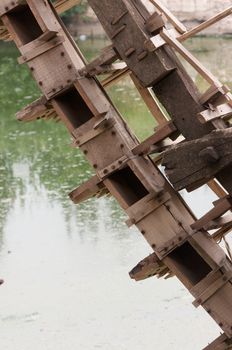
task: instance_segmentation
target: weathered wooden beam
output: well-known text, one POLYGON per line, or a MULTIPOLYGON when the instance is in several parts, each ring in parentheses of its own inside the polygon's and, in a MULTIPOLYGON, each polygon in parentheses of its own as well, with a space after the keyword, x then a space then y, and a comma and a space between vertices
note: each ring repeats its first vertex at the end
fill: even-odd
POLYGON ((163 276, 167 276, 164 278, 168 278, 172 276, 172 274, 168 267, 159 259, 155 253, 153 253, 144 259, 135 266, 129 273, 130 277, 136 281, 139 281, 156 276, 156 277, 163 276))
MULTIPOLYGON (((93 76, 101 74, 108 73, 110 68, 113 62, 114 63, 119 58, 117 53, 115 51, 111 45, 110 45, 103 50, 99 57, 98 57, 83 68, 79 71, 80 75, 85 76, 93 76)), ((126 68, 125 63, 124 66, 120 69, 124 69, 126 68)))
POLYGON ((114 72, 107 77, 102 80, 101 83, 102 86, 107 89, 108 88, 127 77, 130 73, 130 70, 127 68, 125 68, 125 69, 117 71, 114 72))
POLYGON ((127 226, 130 227, 140 222, 150 214, 154 212, 158 209, 164 204, 170 200, 170 195, 167 193, 162 194, 162 192, 158 198, 156 193, 150 193, 142 199, 133 205, 129 207, 126 211, 127 215, 130 217, 126 222, 127 226))
POLYGON ((196 230, 200 230, 206 227, 211 224, 214 220, 216 220, 226 213, 226 212, 230 210, 232 206, 232 198, 228 196, 219 200, 218 200, 214 208, 212 209, 206 214, 201 218, 191 225, 192 229, 196 230))
MULTIPOLYGON (((80 0, 56 0, 53 4, 53 5, 58 13, 59 14, 61 14, 66 11, 77 5, 82 1, 80 0)), ((26 4, 26 0, 8 1, 10 0, 1 0, 0 7, 0 15, 4 14, 4 13, 8 12, 19 5, 26 4)), ((1 24, 0 29, 0 40, 6 41, 10 41, 13 40, 13 39, 6 26, 5 26, 0 23, 1 24)))
POLYGON ((157 150, 157 147, 154 148, 157 144, 173 134, 177 130, 173 122, 169 122, 157 128, 155 133, 144 141, 139 145, 137 146, 132 150, 133 154, 138 155, 144 155, 148 154, 152 151, 157 150))
POLYGON ((223 105, 216 106, 210 105, 208 109, 199 113, 198 115, 198 119, 203 123, 211 122, 218 119, 223 118, 231 118, 232 114, 232 108, 230 105, 226 104, 221 104, 223 105))
POLYGON ((123 61, 125 61, 129 69, 133 71, 135 75, 144 87, 152 86, 156 81, 158 81, 175 69, 175 63, 168 58, 165 52, 151 53, 144 49, 144 42, 148 40, 149 36, 144 23, 151 15, 147 12, 143 15, 147 18, 142 17, 136 6, 132 1, 122 0, 103 0, 100 2, 97 0, 88 0, 88 2, 95 12, 117 51, 123 61))
POLYGON ((69 195, 72 201, 76 204, 78 204, 87 200, 93 197, 98 197, 98 198, 105 195, 109 193, 109 192, 104 185, 102 180, 100 179, 96 176, 94 176, 76 189, 72 191, 69 195))
POLYGON ((218 230, 212 234, 212 238, 213 238, 215 242, 220 243, 222 241, 223 237, 224 237, 231 232, 232 228, 232 224, 230 225, 229 225, 225 227, 223 227, 218 230))
MULTIPOLYGON (((195 27, 190 30, 189 30, 182 34, 177 30, 171 30, 167 31, 171 34, 174 34, 175 38, 180 42, 182 42, 192 37, 211 26, 212 25, 225 18, 226 17, 230 16, 232 13, 232 6, 229 7, 218 14, 212 17, 206 21, 195 27)), ((159 28, 157 24, 157 29, 160 29, 162 28, 161 23, 159 28)), ((160 40, 160 45, 162 45, 165 43, 161 41, 160 40)), ((155 39, 154 42, 158 43, 157 39, 156 41, 155 39)))
POLYGON ((54 3, 55 8, 58 13, 60 14, 68 10, 77 5, 82 1, 80 0, 56 0, 54 3))
POLYGON ((154 35, 155 34, 159 32, 165 25, 165 21, 163 15, 156 12, 155 12, 147 19, 145 24, 146 30, 150 33, 154 35))
POLYGON ((186 27, 177 19, 169 9, 165 7, 161 1, 157 0, 149 0, 160 12, 164 14, 169 21, 179 33, 183 34, 184 33, 187 31, 186 27))
POLYGON ((227 95, 230 91, 229 86, 228 88, 225 84, 222 88, 218 88, 212 85, 201 95, 200 99, 200 103, 204 106, 208 106, 210 104, 214 105, 213 106, 221 104, 228 101, 227 95))
POLYGON ((1 16, 8 12, 9 11, 10 11, 21 5, 25 4, 26 2, 26 0, 17 0, 13 1, 7 0, 1 0, 0 7, 0 16, 1 16))
POLYGON ((211 180, 207 183, 207 184, 212 191, 220 198, 224 197, 228 194, 222 186, 221 186, 217 180, 213 179, 211 180))
POLYGON ((155 98, 154 94, 152 95, 151 91, 143 86, 135 76, 135 75, 131 73, 130 76, 134 84, 145 103, 148 108, 155 119, 158 125, 163 125, 167 123, 167 117, 161 107, 159 101, 155 98))
POLYGON ((16 116, 19 121, 28 122, 40 119, 59 119, 59 118, 56 112, 53 108, 51 104, 46 98, 47 97, 43 96, 42 97, 32 103, 21 110, 21 111, 16 114, 16 116))
POLYGON ((195 301, 193 303, 194 306, 197 307, 203 305, 210 299, 229 282, 231 281, 232 277, 232 272, 227 272, 223 274, 222 274, 211 284, 201 293, 199 295, 195 301))
POLYGON ((221 88, 223 85, 213 74, 204 67, 198 59, 187 50, 175 37, 171 36, 169 32, 165 29, 164 29, 160 32, 160 36, 164 41, 166 43, 173 47, 176 51, 184 57, 188 63, 190 63, 197 72, 210 84, 219 88, 221 88))
POLYGON ((216 176, 221 171, 227 167, 232 163, 232 128, 217 130, 208 135, 203 137, 203 138, 192 141, 185 142, 174 146, 163 154, 163 164, 166 168, 166 173, 174 187, 178 190, 185 188, 189 189, 194 186, 195 183, 201 185, 216 176))
POLYGON ((222 229, 226 230, 226 229, 231 227, 232 225, 232 214, 230 213, 231 214, 214 219, 206 224, 203 228, 207 231, 211 230, 220 229, 218 228, 222 229))
POLYGON ((232 6, 229 7, 218 14, 212 17, 206 21, 197 26, 183 34, 178 38, 179 41, 183 41, 194 36, 214 24, 228 16, 230 16, 232 13, 232 6))

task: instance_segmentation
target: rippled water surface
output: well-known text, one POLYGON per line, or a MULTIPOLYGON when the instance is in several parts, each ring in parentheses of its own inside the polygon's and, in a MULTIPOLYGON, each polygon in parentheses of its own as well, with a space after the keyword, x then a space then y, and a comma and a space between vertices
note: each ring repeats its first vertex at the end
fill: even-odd
MULTIPOLYGON (((219 330, 211 319, 201 310, 196 310, 191 304, 192 298, 175 278, 167 281, 152 279, 137 284, 129 279, 128 272, 138 261, 150 253, 150 249, 134 227, 129 231, 124 223, 125 216, 114 200, 110 198, 89 201, 79 206, 72 205, 67 195, 70 191, 92 175, 92 171, 78 150, 69 147, 71 141, 62 124, 41 121, 30 124, 21 124, 15 120, 15 113, 40 95, 25 66, 20 68, 16 61, 18 54, 13 46, 1 44, 0 49, 0 192, 1 199, 0 218, 0 278, 4 278, 5 283, 0 289, 0 323, 1 333, 0 342, 2 350, 91 350, 95 349, 110 350, 186 350, 201 349, 219 334, 219 330)), ((232 86, 231 56, 232 39, 203 39, 192 40, 188 44, 198 58, 224 82, 232 86)), ((154 122, 127 79, 109 91, 112 98, 140 139, 151 133, 154 122)), ((213 197, 208 190, 203 189, 189 199, 197 215, 204 212, 213 197), (204 201, 198 199, 203 195, 204 201)), ((80 45, 90 59, 105 42, 97 41, 93 44, 87 41, 80 45)), ((201 88, 205 85, 191 69, 191 74, 201 88)))

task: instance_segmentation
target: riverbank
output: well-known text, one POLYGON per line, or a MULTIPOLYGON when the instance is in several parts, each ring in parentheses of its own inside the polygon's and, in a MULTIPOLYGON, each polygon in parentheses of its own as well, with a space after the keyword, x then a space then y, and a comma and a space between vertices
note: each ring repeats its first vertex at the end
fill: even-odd
MULTIPOLYGON (((182 0, 162 0, 163 3, 174 13, 177 18, 181 20, 188 29, 190 29, 198 25, 231 6, 231 0, 225 0, 221 1, 215 0, 207 1, 209 0, 188 0, 187 2, 182 0)), ((89 8, 84 16, 73 17, 68 25, 70 32, 76 37, 81 35, 90 36, 103 36, 105 35, 103 30, 92 10, 89 8)), ((228 16, 201 33, 201 34, 206 35, 214 36, 232 35, 232 16, 228 16)), ((149 0, 143 0, 150 12, 154 12, 155 9, 149 0)))

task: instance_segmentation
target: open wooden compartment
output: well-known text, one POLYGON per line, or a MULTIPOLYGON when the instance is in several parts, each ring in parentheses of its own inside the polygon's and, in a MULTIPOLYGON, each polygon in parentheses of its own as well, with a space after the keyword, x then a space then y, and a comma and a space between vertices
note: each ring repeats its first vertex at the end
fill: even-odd
POLYGON ((71 133, 72 132, 90 120, 94 116, 86 103, 82 97, 74 86, 73 86, 58 96, 53 99, 52 102, 55 108, 63 121, 71 133))
POLYGON ((43 31, 30 8, 27 4, 23 4, 16 7, 5 15, 6 21, 10 28, 9 28, 13 33, 16 41, 19 46, 25 45, 41 36, 43 33, 43 31))
POLYGON ((168 255, 168 259, 169 259, 171 264, 175 266, 175 270, 177 270, 181 273, 182 277, 179 277, 186 286, 192 287, 196 285, 208 275, 212 270, 210 266, 194 248, 189 242, 185 242, 185 243, 175 250, 168 255))
POLYGON ((134 204, 149 194, 148 190, 145 187, 140 180, 134 173, 131 168, 127 165, 122 169, 116 172, 111 175, 105 180, 105 184, 114 195, 124 209, 126 209, 134 204))

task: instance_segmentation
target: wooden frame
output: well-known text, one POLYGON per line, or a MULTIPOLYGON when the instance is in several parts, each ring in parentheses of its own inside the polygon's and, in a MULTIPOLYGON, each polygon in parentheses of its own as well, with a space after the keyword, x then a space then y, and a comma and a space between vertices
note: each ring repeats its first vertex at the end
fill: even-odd
MULTIPOLYGON (((96 12, 106 31, 112 39, 114 48, 128 66, 121 71, 111 75, 109 79, 101 84, 90 74, 81 74, 89 68, 80 52, 62 25, 56 11, 47 0, 27 0, 30 10, 25 7, 27 16, 35 25, 35 35, 24 38, 24 29, 18 27, 7 12, 2 16, 2 20, 15 41, 22 55, 20 62, 27 63, 46 98, 36 102, 18 115, 21 120, 31 120, 46 114, 47 108, 55 112, 67 128, 74 140, 75 145, 79 147, 89 161, 97 175, 71 193, 71 198, 77 203, 96 195, 111 193, 129 216, 128 225, 135 224, 155 253, 153 260, 147 259, 144 264, 157 276, 169 276, 176 275, 196 299, 198 303, 211 310, 210 314, 223 330, 228 338, 232 337, 231 283, 232 263, 227 259, 226 255, 205 230, 205 226, 209 225, 220 217, 229 206, 223 206, 225 199, 201 220, 197 220, 180 195, 172 188, 159 169, 143 149, 156 144, 170 135, 176 130, 186 138, 195 138, 184 124, 185 118, 176 108, 176 91, 183 96, 184 104, 188 104, 188 116, 199 138, 213 130, 213 123, 202 127, 196 117, 203 109, 192 83, 171 49, 167 51, 161 44, 159 50, 150 53, 142 46, 149 37, 143 25, 149 15, 140 1, 136 0, 136 7, 130 0, 89 0, 90 4, 96 12), (108 98, 104 87, 129 73, 133 73, 132 78, 146 103, 161 126, 155 135, 141 145, 108 98), (169 113, 170 123, 156 101, 147 89, 149 87, 169 113), (57 70, 50 68, 58 52, 60 58, 55 61, 62 80, 57 80, 57 70), (52 45, 51 41, 58 37, 61 42, 58 46, 52 45), (49 69, 49 86, 45 85, 45 74, 49 69), (215 288, 214 281, 220 279, 219 287, 215 288), (170 93, 170 81, 175 85, 170 93), (70 73, 63 71, 64 65, 70 73), (101 6, 105 11, 98 10, 101 6)), ((222 90, 229 100, 230 96, 219 81, 198 62, 167 30, 163 29, 158 39, 180 51, 185 58, 195 66, 216 89, 222 90)), ((169 11, 160 5, 159 1, 152 0, 180 32, 185 33, 186 29, 169 11)), ((138 279, 146 277, 147 271, 139 275, 131 274, 138 279)), ((217 193, 221 194, 221 190, 211 183, 217 193)), ((230 185, 231 181, 222 180, 222 184, 230 185)), ((225 202, 230 204, 230 197, 225 202)), ((185 111, 185 106, 179 107, 185 111)))

